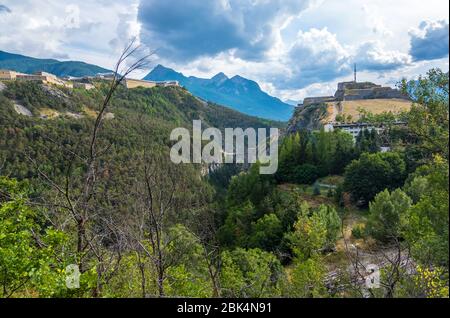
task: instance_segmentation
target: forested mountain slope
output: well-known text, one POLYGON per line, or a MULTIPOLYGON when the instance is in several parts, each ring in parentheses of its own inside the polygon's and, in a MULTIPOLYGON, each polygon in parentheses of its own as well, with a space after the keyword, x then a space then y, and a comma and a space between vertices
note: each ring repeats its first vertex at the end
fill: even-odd
POLYGON ((63 62, 53 59, 40 59, 17 54, 9 53, 4 51, 0 51, 0 69, 7 69, 25 73, 32 73, 40 71, 48 72, 56 75, 60 77, 69 76, 79 77, 86 76, 93 76, 99 73, 108 73, 112 71, 95 65, 77 61, 63 61, 63 62))
POLYGON ((253 128, 277 125, 202 102, 181 88, 126 89, 120 85, 102 119, 96 115, 107 91, 108 82, 96 82, 94 90, 64 89, 32 83, 9 82, 0 87, 0 289, 0 297, 365 297, 448 297, 448 77, 439 70, 431 70, 421 81, 404 83, 404 90, 420 92, 407 116, 407 125, 387 130, 391 152, 381 152, 380 139, 376 131, 362 131, 354 142, 351 135, 342 131, 302 131, 288 135, 280 141, 278 170, 275 175, 260 175, 258 162, 245 171, 220 168, 206 178, 202 173, 203 166, 192 164, 175 165, 169 160, 170 132, 175 127, 191 127, 193 119, 202 119, 204 126, 253 128), (368 273, 357 265, 378 265, 383 272, 380 288, 373 290, 364 284, 368 273), (79 289, 66 286, 67 265, 77 265, 81 273, 79 289))
MULTIPOLYGON (((101 103, 107 86, 105 82, 96 83, 98 89, 92 90, 56 88, 34 83, 10 82, 0 94, 0 160, 7 163, 2 168, 14 177, 24 177, 29 175, 24 150, 31 151, 41 147, 54 147, 50 141, 50 136, 64 135, 67 143, 73 143, 79 146, 84 134, 89 132, 97 109, 101 103), (32 116, 26 116, 18 113, 18 106, 29 111, 32 116), (18 161, 24 169, 16 169, 18 161)), ((120 86, 114 97, 110 111, 110 120, 106 121, 105 136, 117 147, 131 147, 131 153, 136 143, 147 141, 156 143, 160 146, 166 146, 170 144, 169 140, 170 132, 174 127, 184 127, 192 130, 192 120, 201 119, 203 127, 216 127, 220 129, 227 127, 255 128, 266 127, 282 127, 281 123, 268 121, 245 115, 221 106, 201 101, 182 88, 170 87, 164 88, 160 87, 151 89, 139 88, 130 90, 120 86)), ((41 155, 51 156, 56 153, 45 151, 41 155)))

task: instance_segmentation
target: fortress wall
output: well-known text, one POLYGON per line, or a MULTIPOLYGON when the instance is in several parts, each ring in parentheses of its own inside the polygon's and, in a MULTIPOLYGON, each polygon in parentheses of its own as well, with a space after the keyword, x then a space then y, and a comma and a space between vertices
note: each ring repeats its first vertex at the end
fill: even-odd
POLYGON ((345 90, 364 89, 371 89, 379 87, 381 87, 381 85, 379 85, 369 82, 340 82, 342 83, 338 83, 338 91, 345 90))
POLYGON ((409 100, 409 98, 400 91, 396 89, 393 89, 389 88, 385 90, 381 89, 375 89, 373 93, 374 93, 374 98, 386 98, 393 99, 395 98, 409 100))
POLYGON ((393 89, 389 87, 382 87, 381 86, 377 87, 364 89, 348 89, 344 91, 338 91, 336 94, 336 99, 341 100, 352 100, 375 99, 408 99, 402 92, 396 89, 393 89))
POLYGON ((377 99, 395 99, 408 100, 410 99, 397 89, 394 89, 390 87, 385 87, 369 82, 343 82, 338 84, 338 89, 333 98, 332 96, 318 97, 309 97, 304 99, 303 106, 307 106, 312 104, 327 103, 339 101, 351 101, 377 99))
POLYGON ((322 103, 331 102, 335 101, 335 97, 331 96, 328 96, 324 97, 317 97, 305 98, 303 102, 303 105, 306 106, 308 105, 322 103))
POLYGON ((13 71, 5 70, 0 70, 0 80, 15 80, 18 73, 13 71))

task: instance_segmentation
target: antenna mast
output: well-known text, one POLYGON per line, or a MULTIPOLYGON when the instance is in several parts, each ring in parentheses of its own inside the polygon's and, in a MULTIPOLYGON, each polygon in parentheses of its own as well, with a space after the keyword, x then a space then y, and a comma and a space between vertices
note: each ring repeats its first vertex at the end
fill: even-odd
POLYGON ((354 81, 356 84, 357 80, 357 70, 356 63, 354 63, 354 81))

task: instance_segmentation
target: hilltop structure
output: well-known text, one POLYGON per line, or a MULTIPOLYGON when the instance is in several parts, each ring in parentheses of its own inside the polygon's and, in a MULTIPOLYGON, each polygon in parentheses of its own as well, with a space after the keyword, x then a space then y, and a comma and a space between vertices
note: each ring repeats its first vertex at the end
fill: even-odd
POLYGON ((369 82, 357 82, 357 68, 355 63, 354 65, 354 81, 342 82, 338 83, 337 91, 335 92, 334 96, 316 97, 309 97, 305 98, 303 103, 298 106, 305 106, 313 104, 321 103, 338 102, 372 99, 403 99, 408 100, 410 99, 397 89, 394 89, 390 87, 385 87, 369 82))
POLYGON ((23 74, 17 75, 16 80, 25 81, 36 81, 45 84, 50 84, 72 88, 73 88, 73 84, 60 79, 55 75, 45 72, 37 72, 34 74, 23 74))
MULTIPOLYGON (((51 84, 71 88, 80 88, 88 90, 95 88, 92 81, 99 80, 112 80, 114 77, 114 73, 100 73, 95 76, 76 77, 68 76, 62 79, 53 74, 41 71, 33 74, 27 74, 9 70, 4 70, 0 69, 0 81, 33 81, 45 84, 51 84)), ((124 86, 130 89, 139 87, 150 88, 159 86, 162 87, 179 86, 179 81, 149 81, 125 78, 127 79, 123 82, 124 86)))
POLYGON ((90 83, 80 82, 73 82, 73 87, 76 88, 81 88, 86 90, 90 90, 95 88, 95 86, 94 85, 90 83))
POLYGON ((22 73, 17 72, 9 70, 4 70, 0 69, 0 80, 8 81, 15 80, 16 80, 17 76, 17 75, 21 75, 22 73))
POLYGON ((0 80, 7 81, 15 81, 13 80, 22 81, 34 81, 45 84, 51 84, 59 86, 65 86, 63 87, 73 88, 73 84, 71 82, 65 81, 59 78, 55 75, 50 73, 44 72, 37 72, 33 74, 26 74, 13 71, 9 70, 0 70, 0 80))
POLYGON ((369 82, 359 82, 352 81, 348 82, 344 82, 338 83, 338 86, 334 96, 316 97, 308 97, 304 99, 303 104, 297 105, 301 107, 319 103, 339 102, 372 99, 399 99, 408 100, 410 99, 397 89, 394 89, 390 87, 385 87, 369 82))
MULTIPOLYGON (((362 130, 375 128, 361 122, 361 117, 362 111, 368 112, 374 114, 379 114, 387 112, 398 113, 410 110, 411 102, 408 96, 404 95, 400 90, 389 87, 384 87, 371 82, 357 82, 356 73, 356 67, 353 81, 338 83, 337 90, 333 96, 310 97, 304 99, 303 104, 299 104, 295 112, 288 125, 287 132, 292 133, 303 129, 312 130, 316 130, 324 128, 328 131, 339 129, 347 131, 354 137, 362 130)), ((377 131, 381 132, 384 127, 377 127, 377 131)), ((401 125, 405 123, 397 123, 401 125)))

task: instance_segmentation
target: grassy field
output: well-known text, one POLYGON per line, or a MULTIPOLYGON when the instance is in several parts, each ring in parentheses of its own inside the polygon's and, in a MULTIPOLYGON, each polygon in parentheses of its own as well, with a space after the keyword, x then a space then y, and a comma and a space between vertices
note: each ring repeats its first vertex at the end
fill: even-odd
POLYGON ((54 119, 60 116, 60 113, 58 111, 48 108, 43 108, 39 110, 40 116, 41 116, 48 119, 54 119))
POLYGON ((337 175, 332 175, 320 179, 317 181, 321 184, 325 184, 329 185, 336 186, 343 183, 345 177, 337 175))
POLYGON ((329 189, 327 188, 320 187, 321 195, 314 195, 314 187, 311 185, 286 184, 285 184, 283 184, 278 186, 279 189, 283 191, 289 191, 287 192, 297 191, 301 194, 301 198, 308 203, 311 207, 316 208, 322 205, 328 205, 335 206, 334 198, 327 196, 329 189))
POLYGON ((359 109, 361 108, 373 114, 380 114, 384 112, 401 113, 399 112, 409 111, 411 107, 411 101, 398 99, 374 99, 370 100, 345 101, 341 103, 342 107, 342 114, 346 116, 351 115, 354 121, 359 120, 359 109))

